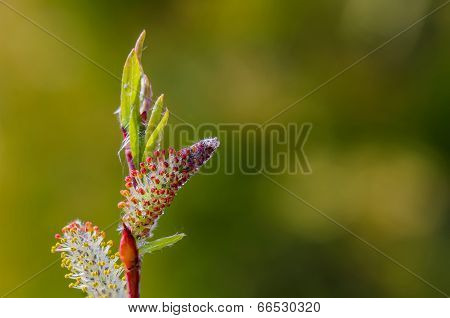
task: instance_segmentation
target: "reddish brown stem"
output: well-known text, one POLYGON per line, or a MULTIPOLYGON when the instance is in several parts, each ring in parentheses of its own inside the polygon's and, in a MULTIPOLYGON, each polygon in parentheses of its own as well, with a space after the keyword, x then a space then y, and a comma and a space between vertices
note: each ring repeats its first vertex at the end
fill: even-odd
POLYGON ((140 270, 139 268, 135 268, 130 270, 126 269, 126 275, 128 290, 128 297, 131 298, 139 298, 140 296, 140 270))

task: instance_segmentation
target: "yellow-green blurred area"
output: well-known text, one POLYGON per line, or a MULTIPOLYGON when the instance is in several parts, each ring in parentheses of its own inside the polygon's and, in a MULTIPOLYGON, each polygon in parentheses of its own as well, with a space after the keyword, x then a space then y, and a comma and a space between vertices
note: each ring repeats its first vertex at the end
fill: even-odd
MULTIPOLYGON (((164 93, 169 110, 194 126, 203 123, 263 123, 446 1, 442 0, 236 1, 111 1, 4 0, 0 2, 0 274, 0 295, 11 297, 84 297, 80 291, 69 288, 60 264, 46 268, 60 256, 49 253, 56 232, 74 218, 89 220, 103 229, 119 219, 118 205, 125 169, 116 157, 122 139, 114 112, 119 104, 120 76, 125 59, 142 29, 148 30, 143 62, 156 94, 164 93), (95 65, 64 45, 61 40, 101 66, 95 65), (4 5, 8 3, 26 18, 4 5)), ((304 148, 313 173, 270 176, 291 194, 260 174, 222 173, 196 176, 181 190, 154 232, 156 238, 184 231, 188 236, 171 248, 144 257, 142 277, 142 297, 441 297, 439 292, 292 196, 292 192, 444 292, 450 293, 449 217, 450 97, 450 4, 429 16, 272 121, 283 124, 311 122, 314 126, 304 148)), ((233 144, 223 141, 217 155, 220 159, 232 153, 235 161, 241 160, 233 144)), ((119 242, 115 224, 107 230, 107 237, 119 242)), ((180 122, 172 115, 171 123, 180 122)))

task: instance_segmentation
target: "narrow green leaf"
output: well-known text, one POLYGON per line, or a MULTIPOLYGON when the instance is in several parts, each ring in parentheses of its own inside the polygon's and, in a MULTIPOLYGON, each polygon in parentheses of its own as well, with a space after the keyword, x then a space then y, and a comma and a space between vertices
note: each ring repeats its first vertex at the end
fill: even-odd
POLYGON ((136 169, 139 165, 140 159, 140 153, 141 149, 140 145, 139 134, 141 122, 139 111, 139 105, 133 105, 131 110, 129 126, 128 132, 129 134, 129 138, 130 148, 133 158, 136 169))
POLYGON ((154 252, 170 246, 176 243, 186 236, 184 233, 178 233, 178 234, 148 242, 139 249, 140 254, 143 255, 148 253, 152 253, 154 252))
POLYGON ((158 97, 153 107, 152 112, 148 121, 146 130, 145 135, 145 143, 146 143, 156 127, 157 123, 161 120, 161 115, 164 103, 164 94, 163 94, 158 97))
POLYGON ((128 56, 123 70, 121 92, 120 115, 120 120, 122 128, 127 128, 129 123, 131 111, 133 106, 139 104, 140 82, 141 82, 142 70, 139 59, 137 57, 135 50, 133 49, 128 56))
POLYGON ((134 163, 137 167, 140 158, 139 135, 140 127, 141 123, 139 111, 140 107, 140 89, 142 74, 142 67, 134 49, 133 49, 128 57, 124 68, 122 82, 121 107, 121 125, 127 130, 129 137, 129 144, 134 163))
POLYGON ((144 30, 143 30, 138 39, 135 45, 135 51, 138 59, 140 62, 142 55, 143 47, 146 35, 146 31, 144 30))
POLYGON ((150 136, 147 141, 145 149, 145 156, 149 156, 149 155, 155 148, 157 142, 162 134, 164 128, 167 124, 169 116, 169 112, 168 108, 165 112, 163 117, 150 136))
POLYGON ((161 94, 156 101, 149 119, 147 126, 145 137, 146 142, 153 132, 156 127, 157 124, 160 120, 162 111, 164 104, 164 94, 161 94))

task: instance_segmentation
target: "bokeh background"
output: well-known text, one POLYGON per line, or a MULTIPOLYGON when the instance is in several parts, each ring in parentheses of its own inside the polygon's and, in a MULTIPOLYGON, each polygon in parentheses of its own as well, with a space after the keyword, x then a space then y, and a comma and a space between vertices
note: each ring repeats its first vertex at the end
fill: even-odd
MULTIPOLYGON (((148 39, 143 64, 152 81, 155 94, 164 93, 170 109, 189 123, 262 123, 445 1, 441 0, 239 1, 168 1, 4 0, 21 13, 119 77, 124 61, 142 28, 148 31, 148 39)), ((309 175, 274 175, 275 180, 445 292, 450 293, 450 235, 449 169, 450 149, 450 5, 435 13, 275 120, 281 124, 312 122, 314 127, 304 149, 314 172, 309 175)), ((106 227, 117 219, 123 170, 116 156, 121 139, 116 118, 112 114, 119 102, 120 84, 114 77, 87 61, 0 2, 0 243, 0 294, 10 297, 83 297, 80 291, 67 288, 64 272, 57 264, 36 275, 59 256, 50 253, 54 233, 75 217, 106 227)), ((437 297, 444 296, 377 253, 262 176, 237 173, 228 176, 220 170, 216 174, 197 176, 181 191, 155 233, 157 237, 184 231, 188 236, 174 247, 144 258, 142 296, 151 297, 437 297)), ((224 158, 238 146, 224 141, 217 157, 224 158)), ((118 234, 112 226, 106 233, 118 243, 118 234)), ((236 151, 234 161, 241 160, 236 151)))

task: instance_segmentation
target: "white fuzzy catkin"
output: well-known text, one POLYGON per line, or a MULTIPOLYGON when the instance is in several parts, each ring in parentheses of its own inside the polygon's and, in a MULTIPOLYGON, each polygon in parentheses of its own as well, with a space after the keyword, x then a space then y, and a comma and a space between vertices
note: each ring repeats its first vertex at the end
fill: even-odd
POLYGON ((89 222, 83 223, 78 220, 72 222, 62 229, 62 235, 58 234, 55 236, 59 241, 52 248, 52 252, 61 252, 61 266, 67 268, 70 273, 66 274, 65 277, 74 281, 69 284, 69 287, 79 289, 87 293, 88 297, 125 297, 125 293, 126 287, 125 282, 122 278, 123 271, 123 267, 116 263, 119 258, 117 253, 112 255, 111 251, 112 241, 105 242, 104 238, 105 233, 89 222))

